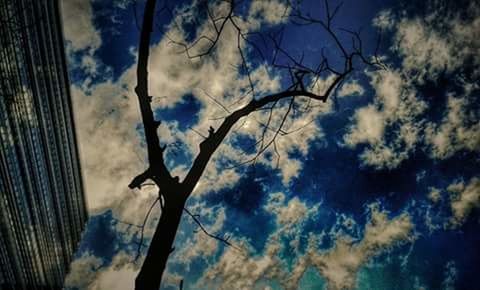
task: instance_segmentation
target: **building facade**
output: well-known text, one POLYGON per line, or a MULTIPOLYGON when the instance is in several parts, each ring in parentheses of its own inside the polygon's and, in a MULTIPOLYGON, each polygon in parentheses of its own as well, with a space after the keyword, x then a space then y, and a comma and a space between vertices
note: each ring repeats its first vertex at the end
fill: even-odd
POLYGON ((87 219, 87 209, 83 189, 71 104, 59 4, 59 0, 0 0, 0 225, 0 289, 61 289, 72 258, 79 242, 87 219))

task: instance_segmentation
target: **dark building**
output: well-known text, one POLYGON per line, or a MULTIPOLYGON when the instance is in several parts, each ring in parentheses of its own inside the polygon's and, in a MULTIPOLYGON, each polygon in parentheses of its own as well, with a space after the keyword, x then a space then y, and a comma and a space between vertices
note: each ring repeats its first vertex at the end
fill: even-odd
POLYGON ((87 219, 86 201, 84 196, 73 120, 59 3, 55 0, 0 0, 0 225, 0 289, 61 289, 72 258, 79 242, 87 219))

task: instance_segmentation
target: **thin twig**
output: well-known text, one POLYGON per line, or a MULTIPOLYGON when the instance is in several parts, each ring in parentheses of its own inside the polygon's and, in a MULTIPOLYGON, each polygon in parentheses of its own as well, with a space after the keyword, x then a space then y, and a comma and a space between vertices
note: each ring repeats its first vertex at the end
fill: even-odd
POLYGON ((221 236, 214 235, 208 232, 204 227, 197 217, 199 216, 191 213, 188 209, 184 208, 184 210, 192 219, 206 235, 210 237, 223 243, 228 246, 237 249, 235 250, 239 250, 241 249, 229 242, 229 237, 225 238, 219 237, 221 236))

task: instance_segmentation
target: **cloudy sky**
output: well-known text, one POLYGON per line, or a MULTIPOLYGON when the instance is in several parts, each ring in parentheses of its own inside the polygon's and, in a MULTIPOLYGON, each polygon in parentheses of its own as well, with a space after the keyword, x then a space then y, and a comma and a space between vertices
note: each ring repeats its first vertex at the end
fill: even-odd
MULTIPOLYGON (((480 86, 480 6, 468 1, 410 1, 350 0, 345 2, 334 19, 333 28, 348 49, 352 47, 351 34, 341 29, 360 30, 364 51, 368 55, 375 50, 377 35, 382 36, 378 54, 386 68, 378 70, 355 63, 356 69, 325 104, 296 99, 297 111, 281 123, 289 102, 278 102, 272 117, 267 110, 256 112, 241 120, 214 155, 188 203, 188 210, 197 215, 207 230, 219 236, 229 236, 233 247, 229 247, 205 235, 187 214, 183 217, 161 289, 178 289, 179 281, 184 279, 184 289, 470 289, 475 288, 479 273, 480 169, 480 86), (255 158, 261 136, 271 140, 282 123, 282 132, 253 164, 244 162, 255 158), (263 130, 270 117, 272 129, 263 130)), ((153 185, 131 190, 127 187, 131 179, 146 168, 146 153, 138 105, 134 92, 137 46, 144 2, 128 0, 63 0, 62 8, 72 93, 86 192, 91 216, 67 281, 67 289, 131 289, 142 258, 135 262, 140 234, 138 227, 158 194, 153 185)), ((189 59, 178 42, 192 43, 203 35, 211 36, 213 29, 197 1, 170 1, 167 9, 156 14, 149 67, 150 87, 156 117, 162 121, 158 131, 161 143, 167 145, 166 160, 168 168, 182 180, 210 126, 217 128, 225 115, 248 102, 253 95, 245 95, 253 83, 255 99, 290 86, 284 70, 270 66, 274 56, 272 42, 259 36, 283 32, 282 49, 309 67, 318 67, 323 51, 333 68, 341 65, 341 56, 335 44, 319 25, 294 25, 294 11, 281 0, 243 1, 234 12, 243 31, 250 33, 240 46, 249 74, 243 65, 234 26, 227 24, 213 53, 203 58, 189 59)), ((324 1, 308 0, 301 4, 302 11, 319 18, 325 15, 324 1)), ((320 95, 333 79, 327 72, 307 85, 320 95)), ((145 229, 145 238, 148 243, 161 210, 155 207, 145 229)), ((221 16, 226 7, 213 3, 211 10, 221 16)), ((199 43, 191 52, 199 52, 205 44, 199 43)))

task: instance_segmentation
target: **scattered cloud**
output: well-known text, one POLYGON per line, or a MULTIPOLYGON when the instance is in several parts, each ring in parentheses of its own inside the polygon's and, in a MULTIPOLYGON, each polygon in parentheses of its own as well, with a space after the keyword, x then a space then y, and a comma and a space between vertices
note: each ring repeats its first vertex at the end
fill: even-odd
POLYGON ((391 10, 387 9, 388 10, 383 10, 379 12, 372 22, 373 26, 374 26, 382 30, 389 30, 393 28, 395 24, 396 20, 391 10))
POLYGON ((363 95, 365 91, 364 89, 357 80, 354 80, 347 82, 341 86, 339 91, 338 94, 339 97, 350 96, 358 96, 363 95))
POLYGON ((380 12, 372 23, 379 28, 391 30, 394 34, 394 44, 391 48, 393 52, 400 56, 401 64, 399 68, 370 73, 372 87, 375 93, 371 103, 357 109, 352 119, 352 123, 344 138, 345 146, 355 148, 359 145, 366 145, 359 156, 364 164, 377 169, 395 169, 418 148, 426 151, 434 159, 445 159, 462 150, 480 152, 480 129, 478 112, 472 111, 474 101, 471 95, 478 91, 478 84, 468 79, 475 79, 479 73, 478 68, 468 73, 470 77, 462 75, 463 66, 468 63, 468 67, 479 67, 480 59, 477 52, 480 48, 478 29, 480 22, 480 7, 471 3, 469 11, 461 17, 458 12, 448 12, 449 18, 437 11, 432 11, 424 18, 417 17, 409 18, 402 14, 394 16, 390 10, 380 12), (439 96, 425 98, 416 86, 425 84, 427 80, 436 82, 440 74, 452 74, 449 81, 462 88, 463 93, 445 91, 447 101, 443 119, 439 122, 430 120, 431 116, 426 116, 427 109, 433 105, 430 100, 443 98, 439 96))
POLYGON ((458 226, 462 224, 473 210, 480 207, 480 180, 478 177, 474 177, 469 180, 467 184, 463 181, 451 184, 447 189, 451 194, 451 208, 453 215, 450 220, 450 224, 454 226, 458 226))
MULTIPOLYGON (((182 245, 182 248, 174 252, 173 260, 180 262, 188 266, 192 260, 198 257, 205 259, 209 258, 217 252, 219 241, 208 236, 202 230, 196 230, 192 236, 188 238, 182 245)), ((193 214, 197 214, 201 217, 202 223, 209 233, 216 234, 222 230, 226 218, 225 209, 220 207, 212 208, 207 208, 204 203, 196 203, 193 207, 189 207, 189 209, 193 214), (211 224, 204 221, 213 221, 211 224)), ((194 228, 198 227, 196 223, 192 222, 194 228)), ((186 220, 190 218, 185 215, 186 220)))
POLYGON ((441 197, 441 193, 439 189, 432 187, 431 189, 430 187, 430 192, 428 194, 428 198, 434 203, 438 203, 440 201, 441 197))
POLYGON ((61 3, 64 37, 66 41, 67 54, 67 58, 71 69, 80 68, 86 75, 94 76, 98 74, 101 61, 95 57, 95 54, 102 44, 102 40, 100 30, 95 27, 93 19, 94 15, 92 9, 92 4, 90 1, 74 0, 66 0, 61 3))
POLYGON ((93 16, 91 3, 90 1, 76 0, 68 0, 66 1, 62 1, 62 13, 64 33, 66 39, 68 43, 74 51, 87 50, 95 50, 99 48, 102 42, 100 33, 98 29, 96 29, 93 23, 93 16))
POLYGON ((298 197, 294 197, 287 201, 284 193, 279 192, 270 194, 264 209, 270 213, 274 214, 279 232, 277 235, 281 233, 292 236, 299 236, 303 223, 310 218, 315 217, 318 213, 321 203, 318 203, 314 205, 309 205, 302 201, 298 197))
POLYGON ((352 146, 361 143, 365 143, 376 144, 380 142, 383 136, 385 128, 384 116, 373 105, 369 105, 369 106, 358 109, 355 113, 354 120, 355 118, 355 127, 351 129, 350 133, 346 136, 345 140, 346 144, 352 146))
POLYGON ((261 22, 274 25, 287 21, 291 9, 287 1, 271 0, 267 0, 263 1, 252 1, 249 13, 249 19, 257 19, 261 22))
POLYGON ((394 50, 400 53, 403 59, 403 69, 411 75, 422 81, 426 79, 436 79, 441 72, 452 72, 464 65, 466 61, 471 61, 473 66, 479 67, 480 61, 480 57, 477 52, 480 48, 480 6, 476 5, 472 2, 471 7, 467 10, 466 15, 462 15, 451 12, 447 15, 440 14, 439 10, 432 11, 427 17, 405 18, 398 20, 395 27, 396 31, 395 39, 396 43, 394 50))
POLYGON ((67 276, 65 282, 65 287, 69 288, 88 289, 95 279, 98 271, 102 267, 103 263, 102 259, 90 253, 86 252, 81 256, 73 261, 70 266, 70 272, 67 276))
POLYGON ((253 257, 249 255, 248 251, 244 249, 240 252, 236 250, 229 248, 223 253, 218 262, 204 273, 203 279, 210 285, 214 285, 215 289, 253 289, 256 284, 261 280, 270 279, 280 274, 279 269, 280 260, 277 256, 280 247, 278 243, 269 243, 264 253, 253 257))
POLYGON ((459 151, 464 150, 476 152, 480 152, 480 123, 478 122, 480 114, 474 112, 470 113, 467 109, 472 107, 472 101, 466 98, 461 98, 449 96, 447 102, 446 114, 438 125, 433 122, 428 123, 425 131, 425 135, 426 142, 431 149, 431 156, 434 158, 444 159, 452 156, 459 151))
POLYGON ((75 110, 75 118, 79 143, 79 148, 88 203, 93 213, 109 208, 113 208, 125 198, 133 197, 133 193, 127 186, 133 177, 143 169, 144 148, 141 147, 138 134, 132 124, 138 123, 139 117, 137 110, 136 99, 132 98, 130 93, 117 83, 107 82, 88 87, 86 91, 75 85, 71 86, 72 97, 75 110))
POLYGON ((131 261, 131 255, 129 255, 124 252, 121 252, 115 256, 110 266, 105 268, 98 272, 95 280, 88 289, 91 290, 101 290, 108 289, 129 290, 134 289, 135 278, 139 270, 135 266, 131 261))
POLYGON ((399 244, 414 241, 414 225, 408 213, 404 213, 391 219, 388 216, 388 212, 381 209, 378 203, 374 203, 369 206, 369 219, 364 229, 363 239, 355 242, 350 236, 344 235, 338 236, 333 247, 329 250, 321 251, 317 249, 318 240, 311 236, 308 249, 305 255, 297 262, 287 283, 287 289, 296 289, 296 285, 308 266, 313 265, 327 281, 328 289, 351 289, 355 287, 356 283, 356 276, 360 268, 366 264, 370 259, 386 251, 399 244))
POLYGON ((398 245, 415 241, 414 226, 409 213, 403 213, 393 218, 388 217, 388 211, 381 209, 378 203, 370 204, 368 208, 368 220, 363 232, 363 236, 360 240, 356 240, 350 236, 340 231, 331 233, 334 243, 333 247, 322 251, 317 247, 324 233, 318 234, 310 233, 307 251, 296 260, 291 271, 287 272, 285 263, 278 254, 283 247, 278 236, 290 223, 298 226, 297 230, 301 229, 301 223, 290 220, 304 219, 306 211, 297 197, 285 203, 284 194, 278 193, 272 195, 266 208, 270 210, 275 209, 277 220, 278 228, 268 239, 264 253, 252 255, 246 246, 241 253, 232 249, 226 249, 216 264, 210 267, 204 275, 203 280, 207 281, 219 289, 252 289, 269 280, 278 281, 286 289, 297 289, 300 280, 307 269, 312 266, 316 268, 322 277, 326 279, 329 289, 353 289, 356 283, 356 273, 371 259, 398 245), (298 208, 299 213, 295 213, 291 219, 286 218, 283 214, 290 212, 291 208, 298 208))
POLYGON ((81 257, 74 260, 71 266, 71 270, 69 274, 66 278, 65 285, 66 289, 97 290, 110 289, 129 290, 134 288, 134 282, 138 269, 135 264, 131 263, 132 257, 124 252, 119 252, 113 259, 109 265, 103 265, 102 260, 89 253, 84 253, 81 257))
POLYGON ((375 91, 374 102, 356 110, 349 128, 344 138, 344 144, 348 147, 353 148, 360 144, 367 145, 359 157, 364 164, 378 169, 387 168, 391 169, 396 167, 407 158, 414 149, 420 138, 421 124, 416 118, 426 109, 426 103, 418 98, 415 90, 399 71, 387 70, 382 70, 370 74, 371 84, 375 91))
POLYGON ((457 279, 458 275, 458 271, 456 268, 455 263, 454 261, 450 261, 446 264, 444 272, 444 279, 442 283, 443 289, 448 290, 454 290, 455 288, 455 283, 457 279))
POLYGON ((263 253, 252 254, 252 250, 247 241, 239 240, 235 241, 235 245, 241 245, 241 249, 235 248, 226 248, 217 262, 207 269, 199 283, 207 282, 209 286, 218 289, 253 289, 261 284, 266 287, 268 280, 276 280, 281 281, 286 279, 286 275, 284 262, 280 259, 279 254, 284 246, 281 241, 281 237, 289 236, 292 237, 294 242, 289 245, 295 249, 305 221, 314 217, 318 214, 319 205, 310 208, 306 203, 295 197, 287 201, 284 193, 279 192, 270 194, 264 208, 268 212, 275 216, 277 227, 277 231, 271 234, 267 240, 266 247, 263 253))

